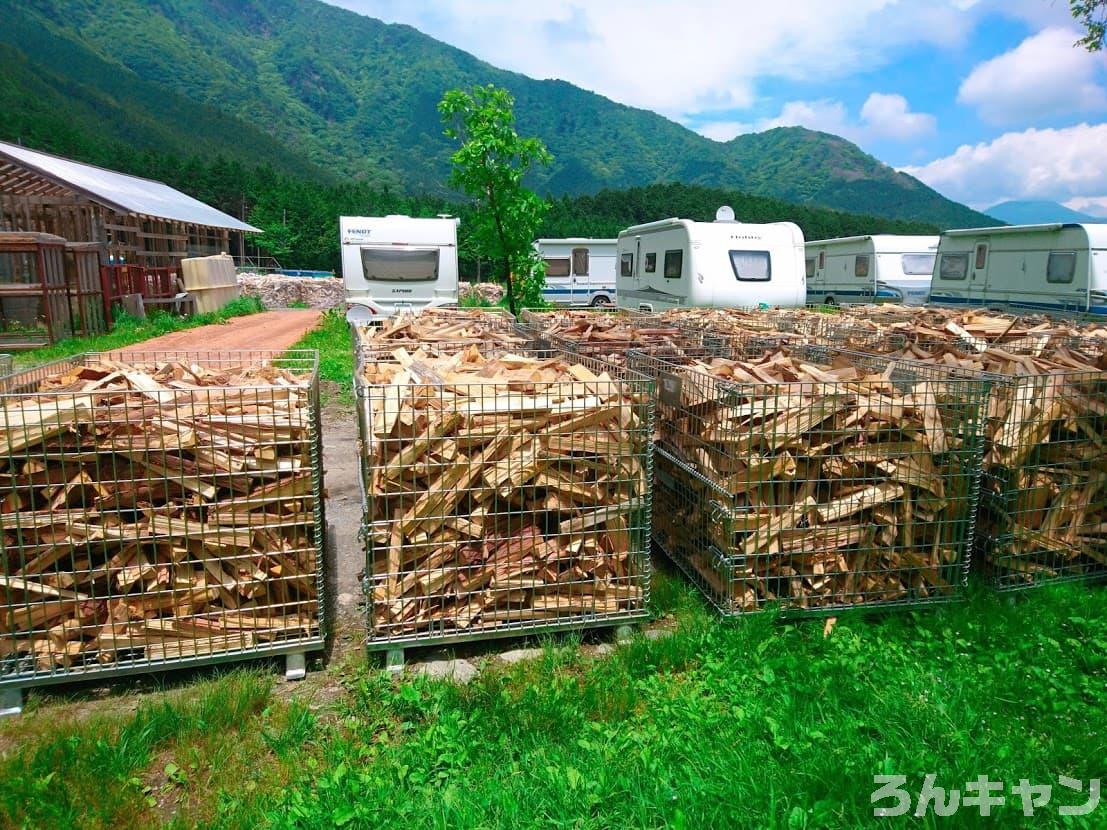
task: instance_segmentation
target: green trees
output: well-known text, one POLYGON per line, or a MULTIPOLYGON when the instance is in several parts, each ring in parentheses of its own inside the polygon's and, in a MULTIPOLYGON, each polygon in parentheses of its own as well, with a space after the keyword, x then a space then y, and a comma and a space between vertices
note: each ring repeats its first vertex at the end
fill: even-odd
POLYGON ((1107 31, 1107 0, 1070 0, 1070 9, 1075 19, 1085 28, 1086 34, 1076 43, 1083 46, 1089 51, 1098 51, 1103 48, 1105 35, 1107 31))
POLYGON ((531 245, 549 205, 523 185, 523 178, 534 165, 548 165, 553 158, 539 139, 520 137, 515 129, 514 101, 506 90, 489 85, 474 88, 471 93, 456 88, 446 92, 438 106, 447 136, 461 143, 451 157, 450 184, 476 200, 479 204, 471 216, 468 237, 478 251, 502 268, 509 309, 514 314, 520 306, 540 306, 545 267, 531 245))

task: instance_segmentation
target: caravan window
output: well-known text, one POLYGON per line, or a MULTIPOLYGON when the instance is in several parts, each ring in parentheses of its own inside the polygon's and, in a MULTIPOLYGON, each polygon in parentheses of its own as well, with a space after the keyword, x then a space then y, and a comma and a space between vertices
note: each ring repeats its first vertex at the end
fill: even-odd
POLYGON ((620 276, 625 277, 634 277, 634 270, 633 266, 634 256, 632 253, 623 253, 620 258, 620 276))
POLYGON ((439 258, 438 249, 428 249, 408 248, 404 249, 361 247, 361 256, 365 281, 433 282, 438 280, 439 258))
POLYGON ((587 276, 589 273, 589 250, 586 248, 576 248, 572 250, 572 256, 573 274, 577 276, 587 276))
POLYGON ((545 258, 546 272, 546 277, 567 277, 570 273, 570 262, 569 258, 560 258, 545 258))
POLYGON ((806 258, 806 277, 811 278, 815 276, 816 266, 816 258, 806 258))
POLYGON ((902 266, 904 274, 914 276, 930 275, 933 273, 936 256, 933 254, 904 254, 902 257, 902 266))
POLYGON ((648 273, 655 273, 656 269, 656 253, 650 253, 644 254, 644 270, 648 273))
POLYGON ((939 279, 950 280, 963 280, 966 278, 968 269, 968 253, 960 253, 958 254, 945 254, 941 255, 939 274, 939 279))
POLYGON ((1075 252, 1051 252, 1048 257, 1046 277, 1048 283, 1072 283, 1075 272, 1076 256, 1075 252))
POLYGON ((682 277, 683 250, 666 250, 664 258, 664 278, 669 279, 676 279, 682 277))
POLYGON ((870 260, 868 255, 855 255, 854 272, 856 277, 868 277, 870 272, 870 260))
POLYGON ((987 244, 981 243, 976 245, 974 268, 977 270, 984 268, 986 264, 987 252, 987 244))
MULTIPOLYGON (((771 277, 771 263, 769 251, 749 251, 731 250, 729 254, 733 270, 737 279, 741 281, 769 281, 771 277)), ((824 255, 820 253, 820 258, 824 255)))

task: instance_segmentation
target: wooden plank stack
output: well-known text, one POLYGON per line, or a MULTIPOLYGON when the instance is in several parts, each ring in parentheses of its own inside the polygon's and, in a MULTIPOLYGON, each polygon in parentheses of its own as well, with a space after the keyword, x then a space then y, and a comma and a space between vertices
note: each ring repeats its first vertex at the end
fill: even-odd
POLYGON ((978 381, 950 378, 946 371, 929 367, 904 368, 892 362, 819 347, 798 347, 756 359, 713 358, 680 363, 633 355, 630 366, 658 376, 659 388, 654 537, 726 614, 753 611, 775 602, 792 611, 815 611, 863 605, 918 604, 949 599, 963 587, 980 453, 979 422, 988 386, 978 381))
POLYGON ((387 351, 398 347, 422 349, 435 354, 450 354, 474 345, 484 348, 526 348, 531 338, 516 329, 514 317, 508 312, 485 309, 423 309, 416 314, 402 314, 384 322, 380 327, 370 326, 357 328, 359 351, 387 351))
POLYGON ((314 352, 297 357, 242 365, 239 356, 194 355, 190 358, 86 356, 21 376, 31 382, 0 397, 0 680, 30 680, 48 674, 93 672, 98 669, 143 668, 233 651, 261 653, 297 642, 321 645, 319 581, 321 564, 320 491, 314 352))
POLYGON ((1056 579, 1087 579, 1107 574, 1107 363, 1107 340, 1093 335, 1056 346, 1032 337, 978 351, 963 345, 912 345, 894 352, 894 356, 954 368, 991 379, 992 387, 987 416, 984 493, 979 520, 986 562, 994 582, 1001 587, 1019 587, 1056 579))
POLYGON ((645 615, 648 588, 649 460, 652 420, 651 384, 646 379, 571 355, 548 357, 470 348, 449 358, 398 349, 386 359, 366 362, 361 375, 361 426, 367 506, 368 571, 371 584, 369 639, 371 647, 488 636, 515 630, 613 623, 645 615))

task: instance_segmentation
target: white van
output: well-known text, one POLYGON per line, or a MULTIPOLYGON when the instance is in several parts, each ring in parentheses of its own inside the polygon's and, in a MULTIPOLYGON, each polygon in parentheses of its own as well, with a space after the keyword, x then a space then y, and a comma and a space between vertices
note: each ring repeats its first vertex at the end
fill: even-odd
POLYGON ((543 292, 544 299, 551 304, 582 306, 602 306, 614 304, 616 292, 615 268, 616 258, 616 239, 565 238, 561 239, 538 239, 533 246, 546 263, 546 286, 543 292))
POLYGON ((343 282, 346 290, 347 316, 354 323, 386 318, 401 310, 458 304, 457 219, 452 217, 417 218, 401 215, 391 215, 383 217, 339 217, 343 282))
POLYGON ((840 305, 890 302, 911 305, 923 305, 927 299, 939 241, 939 236, 889 235, 885 234, 817 240, 806 243, 807 302, 814 304, 840 305))
POLYGON ((1107 224, 1064 223, 949 230, 941 235, 931 286, 930 302, 936 305, 993 305, 1061 312, 1080 312, 1107 314, 1107 224))
POLYGON ((672 218, 631 227, 621 232, 618 238, 619 270, 617 278, 617 304, 622 307, 650 311, 689 306, 737 307, 768 306, 795 307, 805 305, 804 234, 794 223, 748 224, 735 221, 729 207, 720 208, 715 222, 701 222, 672 218))

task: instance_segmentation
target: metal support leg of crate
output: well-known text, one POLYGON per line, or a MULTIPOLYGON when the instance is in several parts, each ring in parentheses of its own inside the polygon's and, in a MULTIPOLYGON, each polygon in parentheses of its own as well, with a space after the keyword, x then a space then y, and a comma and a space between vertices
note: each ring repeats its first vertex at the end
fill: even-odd
POLYGON ((0 717, 15 716, 22 714, 23 704, 23 693, 21 688, 11 687, 0 690, 0 717))
POLYGON ((293 652, 286 655, 285 679, 288 681, 297 681, 305 679, 306 675, 306 652, 293 652))

